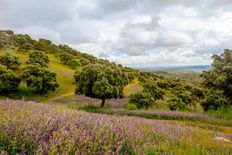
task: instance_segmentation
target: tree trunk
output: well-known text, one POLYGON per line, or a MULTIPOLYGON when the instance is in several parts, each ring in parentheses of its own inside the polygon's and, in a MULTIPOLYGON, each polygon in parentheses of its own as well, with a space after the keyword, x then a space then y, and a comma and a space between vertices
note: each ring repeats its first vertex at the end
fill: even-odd
POLYGON ((104 108, 105 100, 106 99, 102 99, 102 102, 100 107, 102 108, 103 106, 104 108))

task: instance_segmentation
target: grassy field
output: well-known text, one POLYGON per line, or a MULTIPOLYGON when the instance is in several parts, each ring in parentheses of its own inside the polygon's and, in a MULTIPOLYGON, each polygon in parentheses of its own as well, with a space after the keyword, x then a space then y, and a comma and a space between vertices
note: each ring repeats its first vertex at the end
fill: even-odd
MULTIPOLYGON (((75 70, 68 67, 60 63, 60 61, 57 56, 53 54, 50 54, 48 55, 50 60, 49 67, 51 70, 57 73, 57 80, 59 84, 59 88, 54 92, 50 92, 49 94, 43 95, 38 95, 40 94, 34 92, 34 90, 27 87, 25 83, 21 83, 18 89, 18 92, 9 94, 7 95, 13 98, 24 98, 30 100, 34 100, 46 102, 47 102, 54 99, 53 98, 61 97, 66 95, 73 94, 75 91, 75 87, 73 75, 75 71, 75 70)), ((26 61, 28 61, 29 56, 29 52, 23 52, 5 51, 0 51, 0 54, 4 54, 5 52, 9 52, 19 57, 21 62, 22 62, 22 67, 24 67, 26 63, 26 61)), ((77 70, 80 69, 79 67, 77 70)))
MULTIPOLYGON (((182 112, 174 112, 170 111, 166 103, 175 95, 169 90, 165 90, 165 96, 163 100, 158 100, 152 108, 148 110, 140 110, 136 109, 132 110, 125 108, 129 101, 128 96, 143 89, 137 77, 123 89, 125 98, 116 100, 112 99, 106 100, 106 106, 100 109, 101 100, 91 98, 81 95, 74 95, 75 87, 73 75, 75 71, 82 68, 72 69, 60 63, 59 57, 53 54, 48 54, 50 61, 49 68, 57 73, 57 79, 60 86, 56 91, 45 95, 39 95, 32 89, 27 87, 25 83, 21 83, 17 93, 11 93, 7 96, 16 99, 21 99, 38 101, 42 103, 20 100, 15 101, 11 100, 2 100, 7 97, 0 96, 0 128, 0 154, 6 154, 6 152, 13 154, 87 154, 94 152, 97 154, 147 154, 151 155, 156 154, 193 154, 230 154, 232 151, 232 108, 225 109, 221 109, 216 112, 211 111, 207 112, 203 112, 200 106, 195 108, 188 106, 186 110, 182 112)), ((157 75, 162 76, 168 79, 181 79, 185 83, 191 85, 200 82, 199 73, 187 72, 158 72, 157 75)), ((6 52, 10 52, 19 57, 23 63, 21 67, 24 67, 29 56, 29 53, 6 51, 0 51, 0 56, 6 52)))
POLYGON ((98 154, 174 154, 178 155, 183 154, 193 155, 202 154, 206 155, 217 154, 230 154, 232 150, 232 142, 231 127, 225 127, 226 129, 222 131, 213 130, 201 128, 182 122, 176 121, 154 120, 135 117, 98 114, 93 114, 69 109, 60 106, 21 101, 2 100, 0 103, 0 153, 9 152, 12 154, 72 154, 89 154, 93 153, 98 154))

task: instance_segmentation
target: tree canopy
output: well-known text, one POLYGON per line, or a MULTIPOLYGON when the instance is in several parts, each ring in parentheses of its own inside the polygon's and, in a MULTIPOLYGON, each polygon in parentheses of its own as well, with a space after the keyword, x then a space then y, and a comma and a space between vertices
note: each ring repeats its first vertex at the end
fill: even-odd
POLYGON ((65 53, 60 54, 60 59, 61 63, 62 63, 71 67, 71 68, 75 68, 79 66, 80 66, 80 62, 76 60, 74 56, 70 54, 65 52, 65 53))
POLYGON ((4 92, 16 90, 18 87, 21 81, 20 77, 13 72, 12 70, 8 69, 4 66, 1 66, 0 64, 0 92, 4 91, 4 92))
POLYGON ((58 86, 59 88, 59 86, 56 79, 56 73, 51 71, 50 70, 46 68, 42 68, 38 66, 32 65, 28 65, 24 70, 23 76, 22 77, 25 82, 26 82, 28 87, 34 88, 42 94, 44 94, 48 92, 49 91, 55 91, 58 86))
POLYGON ((6 55, 0 56, 0 64, 1 64, 7 67, 7 69, 14 69, 18 68, 21 63, 18 57, 17 57, 12 54, 8 53, 4 54, 6 55))
POLYGON ((115 98, 115 99, 124 97, 123 96, 123 86, 127 84, 128 82, 127 74, 123 72, 122 73, 122 69, 118 67, 114 67, 106 66, 98 64, 90 64, 84 67, 83 67, 82 71, 77 71, 75 74, 75 80, 77 85, 76 90, 76 94, 84 94, 89 97, 101 99, 102 101, 101 107, 103 107, 106 99, 115 98))
POLYGON ((49 59, 46 53, 45 53, 41 51, 32 51, 34 52, 30 53, 29 58, 29 64, 34 65, 36 65, 42 67, 48 67, 49 59))
POLYGON ((212 56, 213 61, 212 65, 212 69, 208 71, 203 72, 202 77, 204 78, 203 85, 210 89, 212 89, 216 91, 221 91, 223 94, 228 100, 229 104, 232 104, 232 50, 225 49, 223 54, 218 55, 216 54, 212 56))

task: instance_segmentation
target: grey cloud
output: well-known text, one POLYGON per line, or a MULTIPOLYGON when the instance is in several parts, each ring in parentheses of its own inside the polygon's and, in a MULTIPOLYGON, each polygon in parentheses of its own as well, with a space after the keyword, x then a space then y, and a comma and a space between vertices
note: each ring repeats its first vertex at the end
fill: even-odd
POLYGON ((126 65, 135 66, 139 61, 141 65, 154 65, 158 64, 163 65, 167 62, 170 64, 195 64, 200 63, 204 64, 209 63, 209 58, 207 58, 210 54, 221 51, 225 48, 231 48, 232 36, 231 22, 232 22, 231 0, 198 0, 194 1, 190 0, 112 0, 37 0, 0 0, 0 28, 11 29, 20 33, 28 33, 36 38, 42 37, 50 39, 58 43, 65 43, 80 50, 83 50, 99 57, 106 58, 126 65), (172 58, 166 58, 168 54, 172 58), (131 61, 127 60, 130 55, 131 61))

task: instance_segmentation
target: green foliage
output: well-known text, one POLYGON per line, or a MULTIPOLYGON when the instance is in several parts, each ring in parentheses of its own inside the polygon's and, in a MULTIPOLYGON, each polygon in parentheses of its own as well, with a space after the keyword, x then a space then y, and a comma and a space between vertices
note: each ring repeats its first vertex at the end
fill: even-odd
POLYGON ((154 99, 152 95, 149 93, 142 92, 138 92, 134 94, 131 94, 129 97, 129 102, 135 104, 139 109, 144 108, 146 109, 152 107, 154 103, 154 99))
POLYGON ((102 100, 102 105, 100 106, 104 106, 105 100, 106 99, 115 98, 115 99, 124 97, 123 96, 123 86, 127 84, 128 80, 126 76, 122 71, 121 68, 115 67, 109 67, 98 64, 91 64, 84 67, 83 67, 82 71, 77 71, 74 76, 77 86, 76 90, 76 94, 85 94, 85 95, 93 98, 97 98, 102 100))
POLYGON ((127 103, 123 105, 124 109, 129 110, 136 110, 137 108, 138 107, 134 104, 130 103, 127 103))
POLYGON ((17 89, 21 81, 21 80, 18 75, 15 74, 12 70, 8 69, 4 66, 1 66, 0 64, 0 92, 5 92, 12 91, 17 89))
POLYGON ((191 100, 191 97, 189 92, 185 91, 186 92, 179 92, 177 95, 177 97, 181 99, 183 102, 183 103, 187 105, 190 104, 191 100))
POLYGON ((129 82, 132 82, 134 80, 137 75, 138 71, 137 71, 133 69, 128 67, 124 67, 124 69, 122 65, 117 65, 124 70, 122 71, 125 72, 126 72, 128 77, 129 82))
POLYGON ((56 80, 56 73, 53 72, 45 68, 42 68, 38 66, 32 65, 28 65, 24 70, 23 76, 22 76, 24 81, 26 82, 28 87, 34 88, 42 94, 46 94, 49 91, 55 91, 58 86, 59 88, 59 86, 56 80))
POLYGON ((74 59, 72 59, 68 61, 67 60, 66 65, 67 65, 74 69, 80 66, 82 64, 78 63, 80 62, 74 59))
POLYGON ((87 112, 97 113, 101 113, 102 111, 110 108, 111 107, 107 107, 107 106, 103 108, 99 108, 98 106, 91 104, 87 104, 89 105, 85 105, 78 108, 78 110, 83 110, 87 112))
POLYGON ((33 45, 28 43, 25 43, 19 47, 18 50, 18 51, 22 52, 26 52, 31 49, 33 49, 33 45))
POLYGON ((208 88, 211 89, 215 89, 223 92, 223 94, 228 100, 231 105, 232 103, 232 50, 225 49, 223 54, 219 55, 216 55, 216 54, 212 56, 213 61, 212 65, 212 69, 208 71, 203 72, 202 77, 204 78, 203 85, 208 88))
POLYGON ((80 60, 82 66, 85 66, 91 63, 88 59, 82 58, 80 60))
POLYGON ((202 88, 197 87, 193 87, 190 92, 191 92, 191 96, 194 97, 198 97, 196 98, 203 99, 205 96, 205 90, 202 88))
POLYGON ((1 64, 7 67, 7 69, 13 69, 13 70, 18 68, 21 64, 21 63, 18 57, 15 56, 9 53, 4 54, 6 55, 0 56, 0 64, 1 64))
POLYGON ((220 91, 210 90, 212 91, 209 91, 205 99, 206 100, 203 100, 202 104, 201 104, 203 108, 205 111, 212 110, 217 110, 217 109, 226 105, 227 105, 228 102, 226 100, 223 95, 220 91))
POLYGON ((178 111, 184 110, 186 106, 185 103, 182 101, 183 100, 177 97, 173 97, 172 99, 168 101, 168 108, 169 106, 170 110, 175 111, 177 110, 178 111))
POLYGON ((30 53, 29 58, 29 64, 32 65, 36 65, 42 67, 48 67, 49 59, 46 53, 45 53, 41 51, 32 51, 34 52, 30 53))
POLYGON ((53 44, 52 43, 51 41, 46 39, 40 38, 34 45, 34 49, 36 50, 43 51, 49 53, 55 53, 58 49, 59 51, 59 48, 53 44))
POLYGON ((144 83, 149 80, 152 81, 156 81, 158 77, 158 75, 157 77, 154 73, 150 72, 141 72, 140 71, 139 76, 138 78, 141 83, 144 83))
POLYGON ((155 82, 149 81, 147 81, 143 86, 144 90, 143 91, 147 93, 150 93, 154 99, 155 100, 157 100, 162 99, 162 101, 165 94, 165 92, 160 88, 158 86, 155 82))
POLYGON ((230 107, 221 107, 217 109, 217 111, 211 110, 210 109, 207 113, 220 119, 224 120, 228 120, 232 121, 232 106, 230 107))
POLYGON ((68 53, 63 53, 60 55, 60 59, 62 63, 71 67, 71 68, 75 68, 81 65, 80 64, 77 60, 76 60, 74 56, 68 53))
POLYGON ((157 83, 158 87, 162 88, 163 89, 168 89, 170 87, 170 83, 166 80, 158 80, 157 83))

